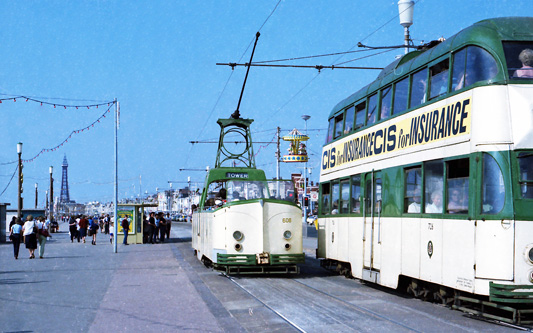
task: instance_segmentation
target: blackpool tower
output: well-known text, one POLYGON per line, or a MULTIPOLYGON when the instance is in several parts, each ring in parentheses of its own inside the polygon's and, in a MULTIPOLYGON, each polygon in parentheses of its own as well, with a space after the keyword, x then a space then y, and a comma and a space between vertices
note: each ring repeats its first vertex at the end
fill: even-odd
POLYGON ((65 154, 62 166, 62 180, 61 187, 60 202, 63 203, 70 203, 69 191, 68 182, 68 164, 67 159, 65 154))

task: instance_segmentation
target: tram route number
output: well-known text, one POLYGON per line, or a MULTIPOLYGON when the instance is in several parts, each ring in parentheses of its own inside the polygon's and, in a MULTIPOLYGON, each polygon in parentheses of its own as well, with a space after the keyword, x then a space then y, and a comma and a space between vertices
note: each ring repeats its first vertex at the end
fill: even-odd
POLYGON ((290 218, 282 218, 282 222, 285 223, 291 223, 292 221, 292 219, 290 218))

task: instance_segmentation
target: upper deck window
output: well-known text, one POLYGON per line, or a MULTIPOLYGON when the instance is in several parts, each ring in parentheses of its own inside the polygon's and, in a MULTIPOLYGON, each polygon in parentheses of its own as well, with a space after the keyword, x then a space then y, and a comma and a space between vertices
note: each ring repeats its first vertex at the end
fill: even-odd
POLYGON ((452 78, 452 90, 458 90, 471 85, 477 82, 491 79, 497 75, 498 69, 496 61, 488 52, 481 48, 476 46, 469 46, 454 53, 454 58, 452 78))
POLYGON ((362 127, 364 126, 365 116, 366 103, 364 102, 359 104, 355 107, 356 111, 356 117, 355 130, 357 130, 362 127))
POLYGON ((343 134, 343 125, 344 113, 341 113, 335 117, 335 122, 334 139, 338 138, 339 137, 343 134))
POLYGON ((508 74, 511 79, 533 79, 533 40, 528 42, 504 42, 503 45, 507 63, 508 74))
POLYGON ((391 92, 392 90, 390 85, 382 90, 381 99, 381 110, 380 119, 382 120, 388 118, 391 114, 392 94, 391 92))
POLYGON ((355 107, 353 106, 346 110, 346 116, 344 130, 344 134, 347 134, 353 130, 354 117, 355 111, 355 107))
POLYGON ((406 77, 400 81, 395 84, 394 101, 394 105, 393 112, 394 114, 398 114, 406 110, 407 109, 408 87, 409 81, 409 77, 406 77))
POLYGON ((426 97, 427 75, 427 68, 425 68, 415 73, 412 77, 411 90, 410 107, 415 107, 425 102, 426 102, 426 97))
POLYGON ((367 125, 371 125, 375 123, 377 119, 377 103, 378 101, 377 94, 375 94, 369 97, 368 104, 367 123, 367 125))
POLYGON ((448 85, 449 59, 447 59, 435 65, 430 68, 430 99, 435 98, 447 93, 448 85))
POLYGON ((329 121, 328 131, 326 139, 326 144, 332 141, 333 139, 333 135, 335 123, 335 118, 331 118, 329 121))

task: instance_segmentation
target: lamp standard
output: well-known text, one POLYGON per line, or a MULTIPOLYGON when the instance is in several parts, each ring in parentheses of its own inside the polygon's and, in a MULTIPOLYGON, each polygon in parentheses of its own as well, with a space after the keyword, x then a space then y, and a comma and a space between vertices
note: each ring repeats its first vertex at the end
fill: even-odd
MULTIPOLYGON (((304 212, 304 217, 303 221, 305 228, 304 227, 305 233, 304 233, 307 238, 307 208, 305 205, 305 199, 307 196, 307 157, 305 161, 304 174, 304 191, 302 199, 302 204, 304 212)), ((309 115, 302 115, 302 118, 305 122, 305 135, 307 135, 307 120, 311 118, 310 117, 309 115)))
POLYGON ((22 217, 21 211, 22 209, 22 205, 23 203, 21 195, 23 191, 22 185, 23 181, 23 177, 22 168, 23 168, 21 156, 22 152, 22 148, 23 144, 20 142, 17 144, 18 162, 18 203, 17 216, 20 220, 22 217))
POLYGON ((37 209, 38 203, 38 183, 35 183, 35 209, 37 209))
POLYGON ((49 220, 52 221, 53 221, 53 166, 51 166, 49 167, 50 179, 50 199, 49 216, 49 220))

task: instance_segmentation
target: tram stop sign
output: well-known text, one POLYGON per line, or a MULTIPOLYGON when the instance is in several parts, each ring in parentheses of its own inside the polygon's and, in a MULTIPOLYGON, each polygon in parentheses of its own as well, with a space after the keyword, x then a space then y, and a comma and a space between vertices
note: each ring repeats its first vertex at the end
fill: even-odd
POLYGON ((311 191, 310 196, 311 201, 316 202, 318 201, 318 192, 312 192, 311 191))

